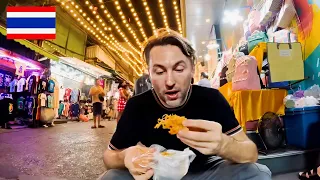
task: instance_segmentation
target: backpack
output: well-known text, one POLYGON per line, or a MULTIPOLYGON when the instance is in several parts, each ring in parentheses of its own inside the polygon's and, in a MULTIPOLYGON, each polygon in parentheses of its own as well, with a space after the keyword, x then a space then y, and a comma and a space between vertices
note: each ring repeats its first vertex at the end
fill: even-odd
POLYGON ((260 90, 261 88, 259 75, 257 73, 257 62, 254 56, 242 56, 237 59, 237 60, 235 64, 235 73, 233 78, 232 79, 232 91, 247 90, 260 90))
POLYGON ((255 31, 248 39, 248 50, 249 54, 260 42, 269 42, 268 37, 266 33, 261 31, 255 31))

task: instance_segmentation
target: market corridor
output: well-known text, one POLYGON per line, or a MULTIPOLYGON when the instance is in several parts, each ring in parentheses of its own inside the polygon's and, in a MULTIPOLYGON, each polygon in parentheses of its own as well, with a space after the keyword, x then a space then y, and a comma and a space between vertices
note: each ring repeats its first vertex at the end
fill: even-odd
POLYGON ((0 129, 0 180, 5 179, 31 179, 35 180, 48 178, 52 179, 96 179, 105 170, 102 159, 104 151, 115 129, 116 121, 102 121, 106 128, 102 129, 91 129, 91 123, 74 122, 56 125, 54 128, 48 128, 8 130, 0 129))

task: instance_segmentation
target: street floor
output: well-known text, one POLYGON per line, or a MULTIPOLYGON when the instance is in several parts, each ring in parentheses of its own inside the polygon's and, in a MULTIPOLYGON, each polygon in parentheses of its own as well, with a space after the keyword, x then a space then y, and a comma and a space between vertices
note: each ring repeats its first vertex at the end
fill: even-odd
POLYGON ((103 154, 111 137, 115 130, 116 126, 116 121, 103 121, 102 124, 107 128, 97 129, 91 129, 93 121, 87 122, 70 122, 62 124, 58 124, 54 127, 32 129, 28 128, 24 129, 8 130, 0 129, 0 180, 7 179, 33 180, 76 179, 86 179, 90 180, 97 179, 105 170, 103 163, 103 154))

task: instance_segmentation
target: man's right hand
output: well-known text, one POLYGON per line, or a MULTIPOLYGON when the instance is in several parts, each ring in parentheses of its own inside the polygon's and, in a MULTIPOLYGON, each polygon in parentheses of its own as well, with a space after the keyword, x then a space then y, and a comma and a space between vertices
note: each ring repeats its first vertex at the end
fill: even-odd
POLYGON ((154 149, 140 146, 136 145, 138 146, 133 146, 124 150, 124 162, 125 166, 129 171, 134 178, 136 180, 146 180, 150 179, 153 175, 154 173, 151 167, 150 166, 153 162, 152 157, 152 153, 156 150, 154 149))

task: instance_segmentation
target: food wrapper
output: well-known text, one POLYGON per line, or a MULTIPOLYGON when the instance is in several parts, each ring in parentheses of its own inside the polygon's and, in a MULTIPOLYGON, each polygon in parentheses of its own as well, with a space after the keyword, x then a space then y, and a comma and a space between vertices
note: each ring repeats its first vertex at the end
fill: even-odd
POLYGON ((153 145, 149 148, 153 148, 157 150, 152 154, 152 161, 150 161, 150 158, 151 154, 147 152, 133 159, 133 164, 137 164, 141 167, 146 168, 151 168, 154 170, 154 174, 153 179, 156 180, 179 180, 183 178, 187 173, 189 168, 190 163, 193 161, 196 156, 194 152, 187 148, 183 151, 171 150, 167 150, 163 147, 159 145, 153 145))

